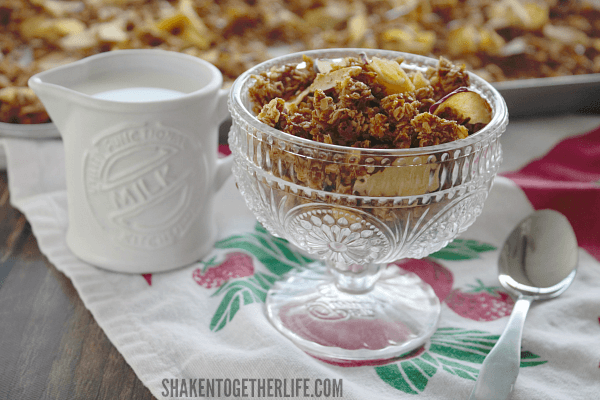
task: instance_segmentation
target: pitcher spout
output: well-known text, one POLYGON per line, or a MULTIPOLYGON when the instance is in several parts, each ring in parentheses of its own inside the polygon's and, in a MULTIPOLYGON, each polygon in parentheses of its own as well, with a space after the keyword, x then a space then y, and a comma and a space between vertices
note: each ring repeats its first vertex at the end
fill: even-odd
POLYGON ((28 81, 28 85, 35 93, 41 101, 53 122, 61 134, 64 137, 64 124, 72 111, 74 102, 73 95, 73 91, 58 84, 47 82, 40 76, 42 74, 38 74, 31 77, 28 81))

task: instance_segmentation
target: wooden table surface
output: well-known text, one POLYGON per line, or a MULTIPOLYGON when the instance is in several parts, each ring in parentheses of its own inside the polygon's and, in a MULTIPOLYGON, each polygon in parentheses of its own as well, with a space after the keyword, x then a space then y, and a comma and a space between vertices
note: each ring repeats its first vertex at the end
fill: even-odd
POLYGON ((154 399, 151 393, 141 382, 98 325, 79 297, 70 280, 53 266, 40 251, 29 225, 24 216, 10 205, 6 171, 0 172, 0 400, 57 399, 154 399))

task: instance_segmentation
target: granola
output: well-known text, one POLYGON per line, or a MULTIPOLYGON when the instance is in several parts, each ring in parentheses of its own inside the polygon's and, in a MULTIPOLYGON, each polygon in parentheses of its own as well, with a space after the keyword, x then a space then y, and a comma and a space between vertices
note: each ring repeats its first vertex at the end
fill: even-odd
MULTIPOLYGON (((433 146, 464 138, 482 128, 484 124, 469 124, 470 118, 451 119, 453 115, 448 112, 444 113, 445 118, 429 113, 430 108, 452 93, 469 86, 469 77, 464 66, 457 66, 442 57, 437 67, 428 69, 424 77, 420 71, 407 73, 396 60, 382 59, 375 57, 371 60, 350 57, 337 64, 330 65, 326 73, 314 72, 315 61, 305 55, 303 68, 287 65, 255 76, 255 83, 248 92, 259 120, 286 133, 320 142, 351 147, 388 149, 433 146), (304 83, 297 78, 304 77, 304 83)), ((480 98, 488 109, 487 102, 474 92, 469 92, 480 98)), ((438 108, 445 111, 448 107, 438 108)))
MULTIPOLYGON (((440 162, 428 162, 428 156, 397 157, 367 156, 358 149, 401 149, 432 146, 465 138, 481 129, 492 119, 491 107, 483 97, 469 89, 469 76, 464 67, 454 65, 444 58, 440 59, 437 68, 430 68, 424 74, 419 71, 405 71, 401 66, 401 60, 359 57, 349 57, 335 63, 304 57, 304 62, 296 66, 284 65, 254 76, 255 84, 249 88, 249 97, 258 120, 285 133, 323 143, 344 146, 343 158, 329 160, 298 153, 281 141, 268 147, 269 161, 279 167, 272 170, 275 176, 311 189, 339 194, 374 197, 390 197, 420 195, 438 190, 446 183, 439 176, 440 162), (300 75, 313 78, 301 83, 294 80, 296 91, 286 91, 285 98, 277 96, 281 91, 281 79, 300 75), (317 68, 321 72, 309 73, 317 68), (294 73, 293 68, 303 72, 294 73), (472 121, 469 112, 475 117, 472 121)), ((334 202, 347 201, 335 198, 334 202)))
MULTIPOLYGON (((25 88, 29 77, 34 73, 104 51, 135 48, 157 48, 178 51, 200 57, 216 65, 229 83, 247 69, 274 56, 273 52, 283 44, 288 51, 338 47, 380 48, 438 57, 442 55, 468 68, 488 81, 593 73, 600 73, 600 7, 597 0, 566 1, 546 0, 355 0, 344 2, 337 0, 224 0, 217 2, 206 0, 0 0, 0 89, 8 87, 25 88)), ((31 111, 40 108, 39 100, 23 103, 0 100, 0 121, 22 123, 47 121, 47 115, 31 111)))

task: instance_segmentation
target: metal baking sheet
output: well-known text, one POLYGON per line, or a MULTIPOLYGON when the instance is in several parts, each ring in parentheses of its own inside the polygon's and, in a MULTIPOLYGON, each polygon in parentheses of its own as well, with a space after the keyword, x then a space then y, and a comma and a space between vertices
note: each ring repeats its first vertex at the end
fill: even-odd
POLYGON ((600 74, 587 74, 561 77, 528 79, 502 82, 492 84, 503 96, 507 104, 510 117, 523 117, 577 112, 600 113, 600 74))

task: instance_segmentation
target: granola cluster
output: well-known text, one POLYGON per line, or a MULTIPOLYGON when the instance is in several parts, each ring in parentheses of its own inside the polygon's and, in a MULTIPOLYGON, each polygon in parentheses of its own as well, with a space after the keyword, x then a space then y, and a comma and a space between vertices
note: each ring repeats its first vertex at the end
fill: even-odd
POLYGON ((469 77, 464 66, 457 66, 440 57, 437 68, 430 68, 423 74, 419 71, 406 73, 398 61, 384 59, 346 58, 342 63, 328 64, 321 59, 321 68, 327 72, 316 73, 316 62, 305 55, 303 68, 287 65, 255 76, 255 84, 248 90, 254 109, 260 121, 289 134, 319 142, 358 148, 396 149, 431 146, 464 138, 481 128, 483 124, 469 124, 469 119, 455 120, 442 118, 429 112, 432 106, 439 100, 460 88, 469 87, 469 77))
POLYGON ((463 64, 488 81, 569 75, 600 72, 600 6, 597 0, 348 0, 222 0, 217 2, 210 0, 1 0, 0 5, 0 121, 20 123, 44 122, 48 119, 37 99, 30 100, 26 90, 27 79, 34 73, 104 51, 134 48, 158 48, 182 52, 200 57, 216 65, 229 82, 251 67, 276 55, 279 48, 287 52, 336 47, 380 48, 438 57, 442 55, 463 64), (15 91, 24 93, 14 98, 15 91))

